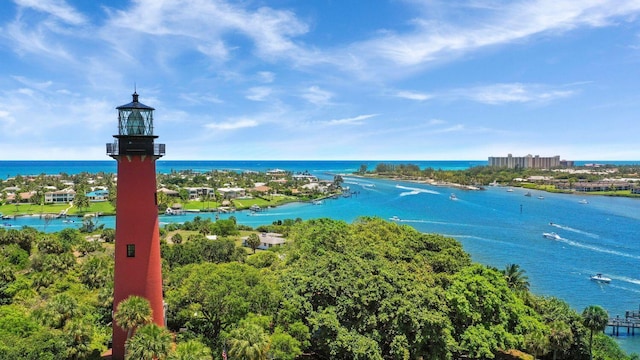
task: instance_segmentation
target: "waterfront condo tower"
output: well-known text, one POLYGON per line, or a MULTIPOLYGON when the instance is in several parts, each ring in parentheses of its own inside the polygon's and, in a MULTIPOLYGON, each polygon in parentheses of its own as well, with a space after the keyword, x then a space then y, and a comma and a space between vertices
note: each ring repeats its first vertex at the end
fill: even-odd
MULTIPOLYGON (((118 135, 114 135, 115 141, 107 144, 107 155, 117 160, 117 185, 114 293, 113 311, 115 312, 119 303, 133 295, 145 298, 149 301, 152 309, 153 322, 164 327, 164 314, 158 217, 156 186, 156 160, 165 154, 165 144, 154 144, 156 137, 153 132, 153 108, 138 102, 138 94, 134 92, 132 102, 118 107, 118 135)), ((113 321, 113 360, 124 360, 127 333, 113 321)))

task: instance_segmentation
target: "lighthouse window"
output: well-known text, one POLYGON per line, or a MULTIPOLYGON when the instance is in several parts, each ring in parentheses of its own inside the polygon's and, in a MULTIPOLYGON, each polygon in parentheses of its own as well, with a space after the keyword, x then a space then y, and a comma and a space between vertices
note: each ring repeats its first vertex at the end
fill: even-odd
POLYGON ((127 244, 127 257, 135 257, 135 244, 127 244))

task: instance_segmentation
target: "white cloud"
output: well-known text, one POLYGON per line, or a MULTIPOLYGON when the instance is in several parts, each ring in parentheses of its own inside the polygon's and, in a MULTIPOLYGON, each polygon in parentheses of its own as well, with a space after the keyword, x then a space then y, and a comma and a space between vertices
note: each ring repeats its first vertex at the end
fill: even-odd
POLYGON ((453 92, 454 96, 464 97, 477 102, 493 105, 508 103, 547 102, 572 96, 577 92, 572 90, 563 90, 553 89, 546 86, 535 84, 529 84, 511 83, 509 84, 497 84, 458 90, 453 92))
POLYGON ((365 115, 361 115, 354 117, 350 118, 338 119, 329 120, 321 123, 331 126, 338 125, 363 125, 367 122, 363 121, 377 116, 378 116, 378 114, 369 114, 365 115))
MULTIPOLYGON (((477 9, 482 3, 492 10, 481 13, 469 12, 475 16, 465 22, 450 23, 445 20, 422 18, 413 20, 414 31, 410 33, 381 32, 381 36, 352 46, 352 54, 360 54, 371 62, 377 59, 389 61, 397 65, 411 66, 440 61, 486 47, 505 44, 526 39, 532 36, 547 33, 562 32, 582 27, 598 27, 607 25, 621 17, 636 14, 640 9, 640 3, 636 0, 591 0, 571 1, 541 0, 535 1, 523 0, 503 3, 498 7, 489 6, 494 2, 485 1, 475 2, 477 9)), ((439 9, 432 9, 433 2, 424 2, 424 13, 440 13, 439 9)))
POLYGON ((272 89, 267 87, 252 87, 254 88, 250 88, 246 96, 247 99, 254 101, 265 101, 272 92, 272 89))
POLYGON ((421 101, 425 101, 431 98, 432 98, 432 96, 428 94, 421 93, 409 91, 400 91, 395 95, 398 97, 407 99, 412 100, 421 101))
MULTIPOLYGON (((256 55, 270 58, 290 55, 298 50, 291 38, 306 33, 308 29, 307 25, 299 21, 293 12, 282 10, 276 10, 266 7, 262 7, 256 10, 250 10, 237 3, 218 0, 196 0, 185 2, 146 0, 136 0, 130 9, 109 11, 111 16, 107 26, 115 31, 105 31, 105 36, 115 33, 119 34, 123 30, 132 30, 139 34, 149 34, 176 47, 183 46, 185 41, 196 44, 199 51, 208 56, 225 61, 234 51, 240 51, 244 43, 224 37, 229 34, 244 36, 252 41, 256 55)), ((120 38, 110 37, 115 46, 119 46, 120 38)))
POLYGON ((69 60, 72 58, 68 53, 66 49, 58 43, 50 39, 48 30, 39 27, 35 29, 31 29, 25 28, 23 23, 18 22, 13 22, 6 27, 6 35, 13 43, 13 50, 20 54, 31 53, 35 53, 41 56, 44 56, 69 60))
POLYGON ((224 131, 231 130, 236 130, 244 128, 249 128, 258 126, 258 122, 254 120, 250 119, 237 119, 239 120, 234 120, 226 122, 210 123, 205 125, 206 128, 214 130, 220 130, 224 131))
POLYGON ((13 0, 17 5, 26 8, 31 8, 31 9, 49 14, 67 23, 74 25, 79 25, 86 22, 86 18, 80 13, 76 11, 73 7, 68 5, 64 0, 13 0))
POLYGON ((268 71, 261 71, 257 73, 260 80, 261 81, 265 83, 272 83, 275 79, 276 76, 275 73, 268 71))
POLYGON ((300 95, 309 102, 316 105, 324 105, 328 103, 334 95, 332 93, 321 89, 317 86, 313 86, 308 88, 305 93, 300 95))
POLYGON ((184 93, 179 95, 181 99, 192 104, 214 103, 217 104, 224 103, 217 96, 203 92, 192 92, 188 93, 184 93))

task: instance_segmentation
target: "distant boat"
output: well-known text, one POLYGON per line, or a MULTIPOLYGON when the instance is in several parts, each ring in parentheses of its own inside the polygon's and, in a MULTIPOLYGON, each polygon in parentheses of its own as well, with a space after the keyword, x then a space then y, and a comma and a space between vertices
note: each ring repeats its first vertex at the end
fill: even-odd
POLYGON ((449 198, 452 200, 458 200, 457 196, 453 193, 451 193, 449 198))
POLYGON ((531 192, 528 192, 524 194, 524 196, 531 197, 532 196, 531 192))
POLYGON ((505 191, 509 192, 513 192, 513 190, 514 189, 510 188, 505 191))
POLYGON ((312 204, 315 205, 322 205, 323 203, 323 201, 321 200, 316 200, 312 201, 312 204))
POLYGON ((399 217, 394 215, 394 216, 391 217, 390 220, 395 221, 400 221, 400 218, 399 217))
POLYGON ((547 238, 548 239, 557 240, 561 240, 561 238, 557 233, 553 232, 548 232, 550 233, 545 232, 544 234, 543 232, 543 237, 547 238))
POLYGON ((597 274, 592 276, 589 278, 593 281, 601 283, 609 283, 611 282, 611 278, 605 277, 600 273, 597 274))
POLYGON ((578 202, 581 204, 588 204, 588 201, 585 199, 583 199, 578 202))
POLYGON ((543 200, 544 198, 544 196, 538 196, 538 199, 543 200))

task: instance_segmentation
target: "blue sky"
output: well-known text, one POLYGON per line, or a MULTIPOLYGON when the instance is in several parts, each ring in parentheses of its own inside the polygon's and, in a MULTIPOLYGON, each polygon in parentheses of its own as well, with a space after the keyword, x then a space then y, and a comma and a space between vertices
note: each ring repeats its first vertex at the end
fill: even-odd
POLYGON ((559 155, 569 160, 640 160, 640 0, 464 0, 321 0, 307 1, 285 0, 258 1, 178 0, 1 0, 0 5, 0 160, 107 159, 105 145, 117 131, 117 106, 130 102, 135 85, 141 102, 155 108, 155 133, 167 147, 167 160, 190 159, 231 160, 296 159, 467 160, 484 160, 489 156, 559 155))

